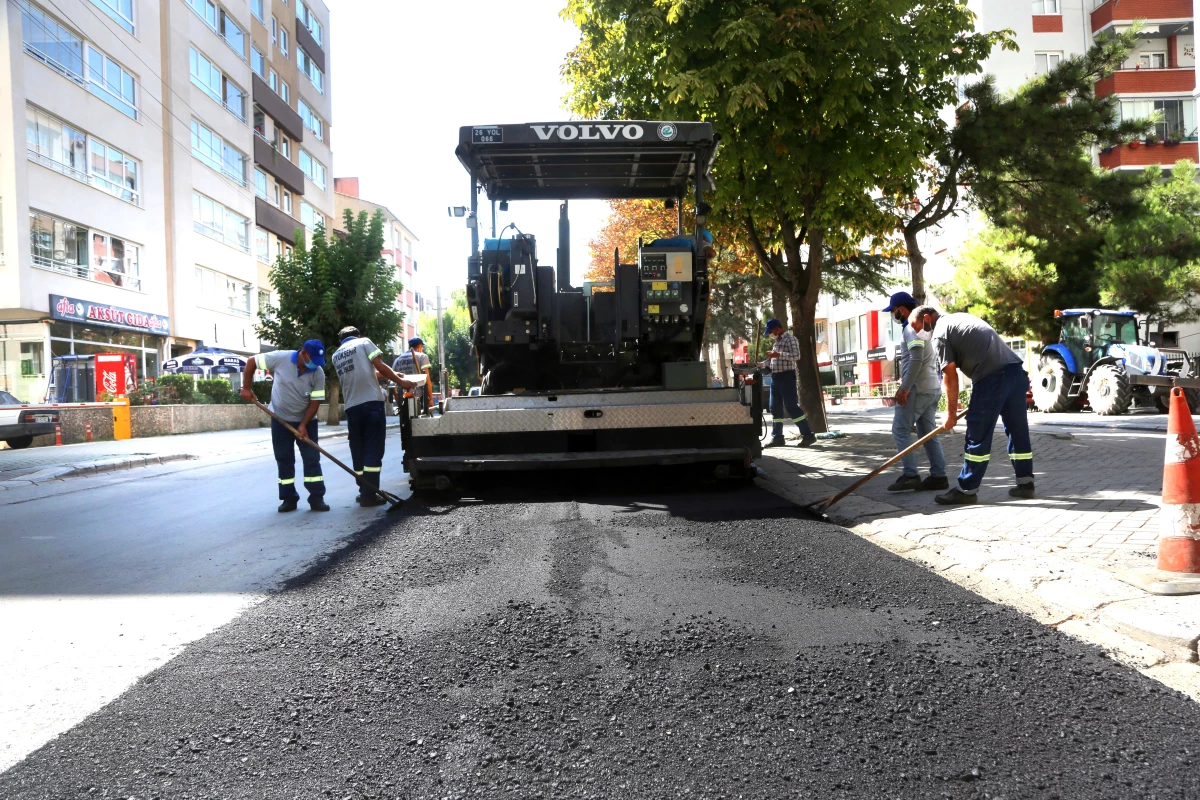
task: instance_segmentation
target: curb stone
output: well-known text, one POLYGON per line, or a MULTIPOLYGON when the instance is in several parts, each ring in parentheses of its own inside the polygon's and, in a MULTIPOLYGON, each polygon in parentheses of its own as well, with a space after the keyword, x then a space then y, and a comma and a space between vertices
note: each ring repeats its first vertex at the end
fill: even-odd
MULTIPOLYGON (((835 509, 825 515, 829 521, 898 556, 918 564, 994 602, 1005 604, 1069 635, 1101 648, 1108 656, 1200 701, 1200 664, 1196 664, 1200 632, 1200 596, 1174 598, 1153 596, 1120 580, 1106 572, 1039 549, 1003 540, 995 535, 967 526, 952 526, 874 499, 861 505, 853 504, 848 515, 835 509)), ((758 486, 804 507, 821 500, 836 492, 828 484, 788 469, 788 464, 766 455, 759 462, 758 486)))
POLYGON ((200 457, 192 454, 168 454, 159 456, 115 457, 77 464, 50 467, 10 480, 0 482, 0 490, 19 488, 60 480, 64 478, 95 474, 184 460, 194 460, 200 457))

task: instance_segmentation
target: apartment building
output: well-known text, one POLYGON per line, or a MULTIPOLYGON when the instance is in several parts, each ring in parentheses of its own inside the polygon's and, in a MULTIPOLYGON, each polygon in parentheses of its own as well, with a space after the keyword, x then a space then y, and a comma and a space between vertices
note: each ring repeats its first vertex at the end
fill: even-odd
POLYGON ((0 387, 25 400, 41 400, 54 378, 55 359, 114 351, 136 354, 140 378, 158 376, 163 361, 206 346, 247 354, 261 350, 253 329, 258 304, 270 297, 268 263, 293 244, 297 229, 310 229, 332 216, 329 67, 326 56, 330 14, 318 0, 12 0, 1 18, 4 75, 0 82, 8 124, 0 124, 0 341, 0 387))
POLYGON ((395 355, 407 349, 407 341, 417 335, 418 318, 423 306, 429 302, 418 290, 418 264, 413 255, 413 249, 418 239, 404 223, 385 206, 361 198, 358 177, 335 178, 336 226, 341 226, 344 213, 348 210, 356 216, 364 210, 369 216, 380 210, 385 218, 385 246, 382 252, 383 259, 396 269, 396 277, 404 285, 396 300, 396 307, 404 313, 402 332, 396 341, 387 344, 395 355))

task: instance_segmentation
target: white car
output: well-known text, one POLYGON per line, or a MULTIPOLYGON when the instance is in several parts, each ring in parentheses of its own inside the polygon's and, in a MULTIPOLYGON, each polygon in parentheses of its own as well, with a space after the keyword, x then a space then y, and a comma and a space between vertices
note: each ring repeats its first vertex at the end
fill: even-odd
POLYGON ((13 395, 4 391, 0 391, 0 441, 4 441, 12 449, 22 449, 31 445, 35 436, 54 433, 56 424, 60 419, 58 409, 48 408, 24 404, 13 395))

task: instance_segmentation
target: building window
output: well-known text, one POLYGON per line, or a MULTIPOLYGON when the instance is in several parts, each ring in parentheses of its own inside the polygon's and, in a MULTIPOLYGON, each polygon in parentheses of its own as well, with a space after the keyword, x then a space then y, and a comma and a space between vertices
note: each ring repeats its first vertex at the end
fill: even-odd
POLYGON ((253 72, 263 78, 266 76, 265 60, 261 52, 258 51, 257 48, 251 47, 251 66, 253 72))
POLYGON ((300 200, 300 220, 303 226, 311 231, 315 229, 318 224, 323 224, 324 220, 323 215, 312 206, 302 199, 300 200))
POLYGON ((318 92, 323 94, 323 73, 307 54, 302 47, 297 47, 297 62, 301 72, 305 74, 318 92))
POLYGON ((322 44, 322 27, 320 22, 311 12, 302 0, 298 0, 297 5, 297 20, 307 28, 318 45, 322 44))
POLYGON ((254 178, 255 194, 265 200, 268 199, 267 189, 268 183, 266 175, 260 170, 256 168, 254 171, 254 178))
POLYGON ((205 196, 198 193, 193 193, 193 207, 194 229, 199 233, 227 244, 249 254, 249 222, 247 218, 205 196))
POLYGON ((254 113, 254 122, 253 127, 256 134, 265 140, 266 138, 266 129, 265 114, 260 110, 256 109, 254 113))
POLYGON ((290 86, 285 82, 281 81, 279 93, 282 100, 290 106, 290 86))
POLYGON ((132 0, 92 0, 93 4, 102 10, 130 34, 134 34, 134 26, 132 0))
POLYGON ((246 121, 246 93, 227 77, 205 56, 194 48, 190 48, 189 56, 192 83, 202 89, 209 97, 223 106, 242 122, 246 121))
POLYGON ((251 286, 243 281, 201 266, 196 266, 195 271, 199 304, 207 309, 248 317, 251 313, 251 286))
POLYGON ((280 54, 286 58, 288 55, 288 32, 280 25, 278 39, 278 47, 280 54))
POLYGON ((216 5, 210 0, 184 0, 185 3, 195 11, 213 31, 218 29, 218 13, 216 5))
POLYGON ((191 141, 193 155, 212 169, 235 181, 241 186, 247 186, 246 177, 247 157, 210 129, 195 120, 191 120, 191 141))
POLYGON ((278 20, 274 17, 272 17, 269 22, 269 40, 272 45, 276 45, 278 36, 279 25, 278 20))
POLYGON ((279 82, 277 73, 271 68, 268 75, 268 83, 271 89, 278 94, 279 92, 279 82))
POLYGON ((291 156, 290 140, 283 134, 279 128, 275 128, 275 148, 285 159, 290 160, 291 156))
POLYGON ((220 12, 220 34, 227 44, 244 60, 246 49, 246 35, 233 19, 232 20, 222 8, 220 12))
POLYGON ((254 232, 255 240, 255 254, 258 261, 265 263, 270 263, 270 245, 268 232, 261 228, 256 227, 254 232))
POLYGON ((139 186, 140 162, 78 129, 34 107, 27 106, 27 154, 29 159, 136 205, 140 203, 139 186))
POLYGON ((1038 15, 1051 15, 1060 14, 1059 0, 1033 0, 1033 14, 1038 15))
POLYGON ((286 190, 282 192, 282 210, 286 213, 290 215, 293 213, 293 209, 292 194, 286 190))
POLYGON ((326 170, 323 164, 315 159, 301 147, 299 157, 299 165, 301 169, 310 180, 322 190, 326 190, 326 170))
POLYGON ((324 126, 323 122, 310 108, 303 100, 298 98, 297 106, 299 114, 305 127, 319 140, 323 140, 323 132, 324 126))
POLYGON ((1039 76, 1045 75, 1052 69, 1056 68, 1062 60, 1062 52, 1041 52, 1035 54, 1035 74, 1039 76))
POLYGON ((83 41, 41 9, 22 0, 20 7, 22 12, 22 32, 24 51, 82 86, 85 82, 84 73, 83 41))
POLYGON ((1164 52, 1143 52, 1137 56, 1136 69, 1165 69, 1167 66, 1167 54, 1164 52))
POLYGON ((263 0, 251 0, 250 2, 251 10, 254 16, 261 22, 264 20, 264 4, 263 0))
POLYGON ((1162 141, 1197 141, 1197 126, 1195 116, 1195 99, 1188 99, 1170 99, 1120 100, 1120 111, 1122 120, 1144 120, 1148 118, 1156 118, 1155 135, 1162 141))
POLYGON ((851 319, 839 321, 835 323, 835 330, 837 353, 842 354, 858 351, 858 320, 853 318, 851 319))
POLYGON ((117 237, 97 232, 39 211, 30 210, 31 256, 35 266, 80 278, 119 287, 141 291, 140 279, 139 246, 117 237))

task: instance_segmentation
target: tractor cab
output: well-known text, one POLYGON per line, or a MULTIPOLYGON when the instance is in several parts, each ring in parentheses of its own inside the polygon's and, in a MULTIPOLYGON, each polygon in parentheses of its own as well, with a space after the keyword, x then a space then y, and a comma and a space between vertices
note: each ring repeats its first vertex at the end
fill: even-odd
POLYGON ((1085 370, 1107 355, 1111 345, 1140 345, 1136 312, 1124 311, 1072 309, 1059 312, 1057 316, 1062 324, 1060 341, 1071 353, 1076 363, 1085 370))

